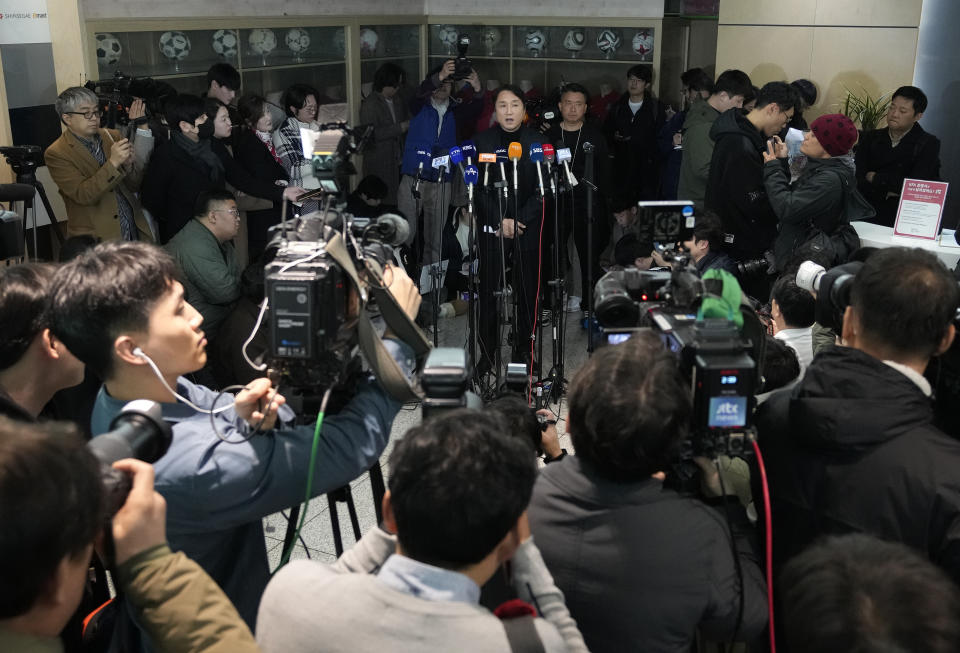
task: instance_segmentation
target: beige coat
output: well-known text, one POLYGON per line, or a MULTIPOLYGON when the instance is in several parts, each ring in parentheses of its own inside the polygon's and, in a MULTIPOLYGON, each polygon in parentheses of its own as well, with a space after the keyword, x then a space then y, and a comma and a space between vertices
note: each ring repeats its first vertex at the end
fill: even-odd
POLYGON ((118 131, 101 128, 100 132, 107 161, 101 166, 81 142, 70 131, 65 131, 45 152, 45 162, 66 206, 68 222, 67 228, 68 236, 92 235, 104 241, 121 239, 121 232, 116 195, 113 191, 118 190, 126 197, 134 211, 136 221, 141 241, 153 242, 153 238, 135 193, 139 188, 148 157, 135 142, 135 162, 117 169, 109 161, 112 144, 124 137, 118 131))

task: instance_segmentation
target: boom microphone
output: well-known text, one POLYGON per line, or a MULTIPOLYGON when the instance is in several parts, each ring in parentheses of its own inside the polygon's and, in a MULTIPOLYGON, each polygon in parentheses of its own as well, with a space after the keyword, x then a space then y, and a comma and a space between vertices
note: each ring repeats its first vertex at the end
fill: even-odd
POLYGON ((405 243, 410 234, 410 227, 408 221, 399 215, 391 213, 385 213, 377 218, 371 226, 376 229, 381 238, 389 245, 396 246, 405 243))

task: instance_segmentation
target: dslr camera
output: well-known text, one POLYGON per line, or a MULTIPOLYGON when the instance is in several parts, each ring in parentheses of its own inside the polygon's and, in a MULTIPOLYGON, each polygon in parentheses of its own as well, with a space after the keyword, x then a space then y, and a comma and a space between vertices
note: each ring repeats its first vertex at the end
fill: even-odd
POLYGON ((460 81, 469 77, 473 71, 473 61, 466 56, 471 40, 469 35, 465 33, 458 34, 458 39, 456 44, 458 55, 455 60, 455 69, 451 79, 455 81, 460 81))

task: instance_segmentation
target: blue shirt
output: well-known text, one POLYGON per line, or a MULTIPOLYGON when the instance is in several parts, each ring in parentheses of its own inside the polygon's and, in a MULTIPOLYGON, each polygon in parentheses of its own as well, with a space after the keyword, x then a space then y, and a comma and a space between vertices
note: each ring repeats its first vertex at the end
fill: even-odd
POLYGON ((378 579, 393 589, 418 598, 435 601, 454 601, 477 605, 480 598, 480 587, 471 579, 464 574, 423 563, 402 555, 395 554, 389 557, 382 566, 378 574, 378 579))
MULTIPOLYGON (((294 414, 286 405, 280 408, 278 428, 238 444, 225 443, 211 430, 210 417, 179 403, 162 403, 162 417, 173 425, 173 440, 167 453, 155 464, 155 488, 167 501, 167 535, 172 550, 183 552, 203 567, 224 591, 253 630, 260 598, 270 576, 261 519, 303 501, 315 427, 292 425, 294 414)), ((392 422, 401 405, 370 379, 339 414, 325 418, 318 447, 313 494, 318 496, 349 483, 377 462, 387 443, 392 422)), ((92 432, 95 436, 108 431, 110 422, 126 403, 111 396, 101 387, 93 412, 92 432)), ((231 409, 214 416, 219 432, 227 440, 239 440, 249 434, 248 425, 231 409)), ((200 407, 211 407, 218 393, 180 377, 176 391, 200 407)), ((412 355, 408 345, 389 339, 383 342, 408 377, 412 372, 412 355)))

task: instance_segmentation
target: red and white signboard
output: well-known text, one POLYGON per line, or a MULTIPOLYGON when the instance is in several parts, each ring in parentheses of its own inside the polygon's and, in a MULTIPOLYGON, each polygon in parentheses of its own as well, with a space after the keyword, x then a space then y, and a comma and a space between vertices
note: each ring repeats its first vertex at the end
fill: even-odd
POLYGON ((902 190, 893 235, 932 240, 937 239, 949 183, 911 179, 905 179, 902 190))

